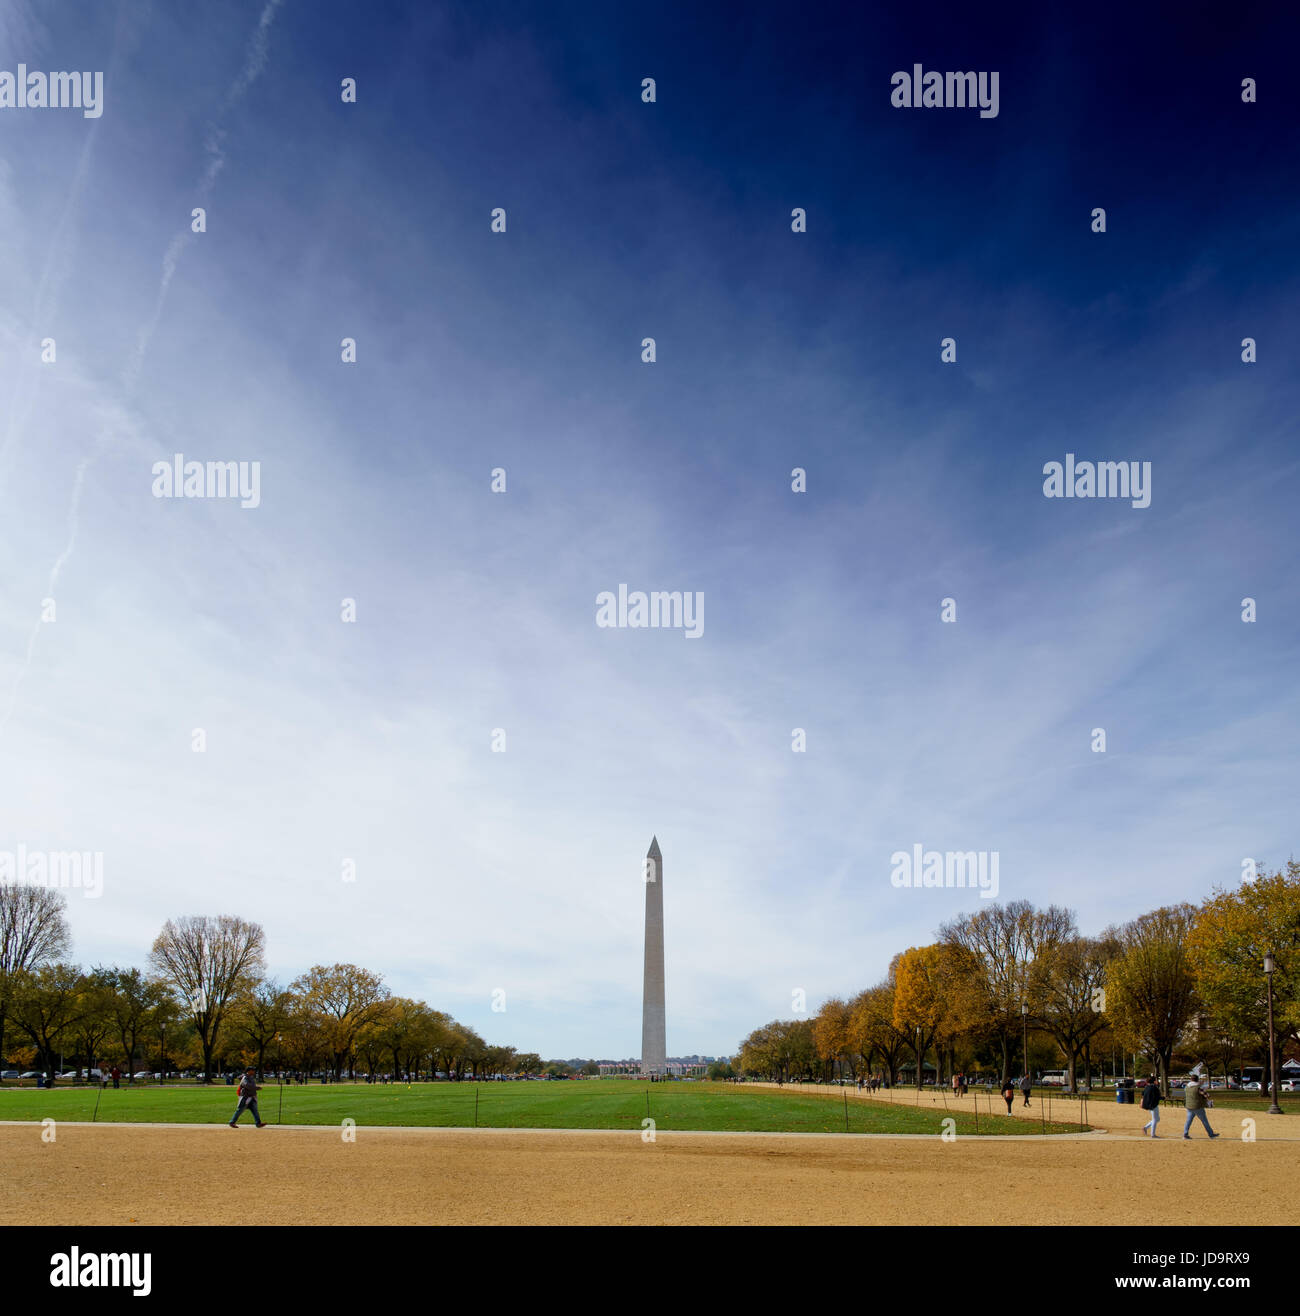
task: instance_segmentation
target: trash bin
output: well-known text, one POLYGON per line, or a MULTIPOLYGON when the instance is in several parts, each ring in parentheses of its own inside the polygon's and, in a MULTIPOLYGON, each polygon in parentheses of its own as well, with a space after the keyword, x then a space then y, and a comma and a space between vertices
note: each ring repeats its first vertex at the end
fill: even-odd
POLYGON ((229 1087, 234 1085, 234 1079, 233 1075, 228 1074, 226 1077, 226 1083, 229 1087))
POLYGON ((46 1084, 44 1075, 38 1075, 36 1081, 36 1088, 44 1088, 46 1084))
POLYGON ((1117 1104, 1125 1104, 1125 1089, 1121 1086, 1117 1086, 1116 1091, 1116 1100, 1117 1104))

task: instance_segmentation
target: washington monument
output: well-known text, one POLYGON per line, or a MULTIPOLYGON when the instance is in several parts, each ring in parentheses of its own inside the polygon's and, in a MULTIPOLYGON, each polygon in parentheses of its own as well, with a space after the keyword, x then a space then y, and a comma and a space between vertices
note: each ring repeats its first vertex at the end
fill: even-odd
POLYGON ((663 878, 662 856, 656 838, 652 837, 645 865, 645 937, 643 993, 643 1024, 640 1068, 642 1073, 663 1074, 667 1072, 666 1054, 664 973, 663 878))

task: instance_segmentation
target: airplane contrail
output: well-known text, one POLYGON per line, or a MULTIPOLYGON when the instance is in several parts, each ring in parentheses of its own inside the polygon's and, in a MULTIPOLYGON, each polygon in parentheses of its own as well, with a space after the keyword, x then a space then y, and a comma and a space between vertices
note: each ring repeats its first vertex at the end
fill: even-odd
MULTIPOLYGON (((197 187, 200 200, 207 200, 226 160, 222 145, 224 120, 263 71, 269 56, 269 33, 274 17, 284 0, 268 0, 250 39, 244 64, 228 91, 205 137, 204 149, 208 157, 197 187)), ((184 250, 194 235, 188 228, 171 240, 164 255, 160 282, 152 313, 143 327, 122 374, 123 401, 129 403, 139 379, 147 352, 162 315, 167 293, 184 250)), ((69 513, 69 536, 66 546, 54 563, 47 588, 47 597, 52 597, 59 575, 74 551, 79 523, 79 508, 87 472, 110 433, 101 433, 94 450, 80 461, 76 470, 69 513)), ((8 707, 0 724, 0 734, 5 731, 16 704, 19 687, 31 667, 43 621, 38 619, 31 633, 25 662, 14 680, 8 707)), ((89 156, 84 150, 79 175, 83 173, 89 156)))
MULTIPOLYGON (((70 254, 63 250, 66 232, 83 190, 101 119, 96 119, 88 132, 68 194, 52 236, 33 302, 33 323, 47 323, 55 319, 63 285, 71 268, 70 254)), ((34 405, 37 389, 34 385, 41 369, 29 350, 22 354, 12 389, 4 440, 0 444, 0 465, 4 461, 15 436, 25 426, 34 405), (20 405, 20 396, 25 390, 27 395, 20 405)))

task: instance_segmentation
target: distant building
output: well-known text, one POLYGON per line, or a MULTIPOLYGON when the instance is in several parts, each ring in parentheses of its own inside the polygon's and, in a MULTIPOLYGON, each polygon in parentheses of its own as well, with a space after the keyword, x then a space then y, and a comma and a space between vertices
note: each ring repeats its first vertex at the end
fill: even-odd
MULTIPOLYGON (((660 1072, 679 1077, 701 1075, 706 1071, 709 1064, 713 1062, 714 1057, 694 1055, 683 1057, 669 1057, 664 1061, 660 1072)), ((596 1062, 601 1076, 639 1075, 645 1072, 639 1058, 628 1058, 620 1060, 601 1060, 596 1062)))

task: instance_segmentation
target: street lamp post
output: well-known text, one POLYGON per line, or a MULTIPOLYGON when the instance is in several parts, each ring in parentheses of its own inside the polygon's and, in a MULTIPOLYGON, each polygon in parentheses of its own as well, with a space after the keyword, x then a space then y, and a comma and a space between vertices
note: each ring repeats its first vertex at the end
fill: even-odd
POLYGON ((1029 1075, 1029 1069, 1027 1055, 1027 1022, 1028 1008, 1027 1003, 1022 1002, 1021 1012, 1022 1016, 1023 1038, 1023 1051, 1024 1075, 1027 1079, 1029 1075))
POLYGON ((1272 1101, 1267 1113, 1274 1114, 1284 1113, 1279 1103, 1279 1079, 1273 1011, 1273 993, 1272 978, 1275 968, 1275 964, 1272 952, 1265 954, 1264 967, 1267 983, 1271 1089, 1272 1101))

